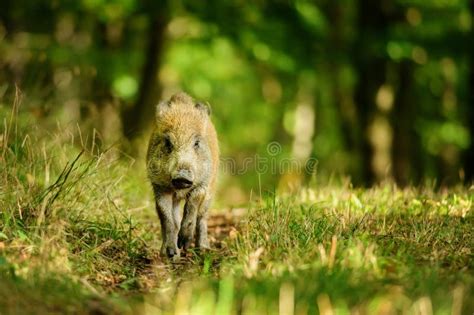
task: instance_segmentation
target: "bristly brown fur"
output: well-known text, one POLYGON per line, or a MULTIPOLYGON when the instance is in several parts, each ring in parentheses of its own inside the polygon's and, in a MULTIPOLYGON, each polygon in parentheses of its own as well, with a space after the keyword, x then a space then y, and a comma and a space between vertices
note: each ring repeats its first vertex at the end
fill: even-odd
POLYGON ((195 233, 197 234, 196 245, 200 247, 207 247, 207 227, 205 223, 208 208, 215 190, 218 166, 219 155, 217 135, 209 116, 210 110, 201 103, 196 102, 186 93, 181 92, 174 95, 168 101, 160 103, 157 107, 155 128, 150 139, 147 157, 147 163, 148 175, 154 188, 158 214, 161 220, 164 240, 162 250, 163 255, 167 250, 172 254, 178 251, 177 246, 173 244, 178 230, 182 238, 181 242, 184 248, 188 247, 195 233), (193 180, 193 186, 188 189, 177 189, 171 184, 176 173, 182 169, 188 170, 193 180), (177 217, 177 205, 182 198, 186 201, 184 215, 180 223, 177 217))

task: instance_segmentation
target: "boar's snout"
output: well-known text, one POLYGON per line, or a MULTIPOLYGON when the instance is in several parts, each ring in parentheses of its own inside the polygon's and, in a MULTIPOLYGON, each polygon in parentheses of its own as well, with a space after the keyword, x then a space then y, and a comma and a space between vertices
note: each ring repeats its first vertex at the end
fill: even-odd
POLYGON ((172 184, 174 188, 179 189, 183 189, 190 188, 193 184, 193 177, 191 171, 187 169, 180 169, 179 171, 175 173, 172 179, 172 184))

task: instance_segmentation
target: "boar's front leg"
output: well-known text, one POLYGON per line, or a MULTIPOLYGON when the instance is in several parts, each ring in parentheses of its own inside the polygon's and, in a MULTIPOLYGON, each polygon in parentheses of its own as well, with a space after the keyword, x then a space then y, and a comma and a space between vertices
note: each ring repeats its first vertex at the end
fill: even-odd
POLYGON ((178 226, 174 220, 173 211, 173 202, 171 194, 167 194, 159 193, 155 192, 155 196, 156 210, 160 219, 162 235, 162 246, 160 252, 162 256, 166 256, 170 258, 174 258, 175 256, 179 256, 179 250, 177 246, 177 242, 178 226))
POLYGON ((196 229, 196 222, 198 214, 205 200, 206 191, 198 188, 190 193, 187 197, 184 209, 183 216, 181 223, 181 226, 178 237, 178 244, 179 248, 188 249, 193 241, 196 229))
POLYGON ((181 226, 178 237, 178 247, 187 250, 191 245, 194 235, 196 224, 196 220, 197 212, 199 205, 199 200, 193 199, 188 199, 185 204, 184 208, 183 217, 181 222, 181 226))
POLYGON ((196 247, 203 249, 209 247, 207 235, 207 211, 210 204, 210 199, 206 198, 204 194, 193 198, 188 199, 185 206, 183 219, 181 223, 181 227, 178 238, 178 245, 180 248, 187 249, 190 247, 196 233, 196 247))
POLYGON ((207 229, 208 209, 211 203, 211 198, 208 196, 201 205, 201 206, 198 210, 196 224, 196 246, 202 249, 208 249, 209 247, 208 236, 207 229))
POLYGON ((207 249, 209 248, 209 244, 207 232, 207 213, 210 202, 208 201, 204 202, 203 206, 198 213, 197 217, 196 230, 196 246, 202 249, 207 249))

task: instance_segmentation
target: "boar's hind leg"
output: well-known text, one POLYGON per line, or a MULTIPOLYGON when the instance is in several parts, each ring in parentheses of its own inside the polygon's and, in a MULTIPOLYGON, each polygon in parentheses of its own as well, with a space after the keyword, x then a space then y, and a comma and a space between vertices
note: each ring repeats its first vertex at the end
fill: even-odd
POLYGON ((178 225, 176 225, 174 220, 172 211, 173 207, 171 195, 163 195, 155 194, 156 202, 156 208, 160 221, 161 225, 162 237, 162 246, 160 252, 162 256, 166 256, 172 258, 180 254, 177 246, 177 241, 178 225))

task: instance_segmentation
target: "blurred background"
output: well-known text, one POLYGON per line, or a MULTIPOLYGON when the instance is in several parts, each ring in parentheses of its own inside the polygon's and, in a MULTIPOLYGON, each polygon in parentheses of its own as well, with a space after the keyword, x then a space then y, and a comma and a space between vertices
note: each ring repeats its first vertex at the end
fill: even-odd
MULTIPOLYGON (((66 1, 1 0, 0 5, 0 110, 2 124, 13 106, 15 95, 21 91, 22 99, 20 111, 28 114, 27 124, 42 124, 46 128, 60 124, 82 142, 94 141, 98 148, 118 147, 124 156, 132 156, 142 161, 156 103, 180 90, 211 104, 214 122, 219 133, 222 156, 235 162, 234 170, 222 172, 222 198, 232 203, 246 202, 251 191, 283 189, 314 181, 321 183, 350 180, 354 185, 367 186, 388 181, 403 186, 411 184, 430 184, 440 187, 471 182, 474 177, 474 40, 472 23, 474 0, 354 0, 272 1, 212 0, 208 1, 96 0, 66 1), (256 157, 275 163, 297 161, 303 168, 284 171, 256 170, 256 157), (278 151, 270 151, 268 143, 278 144, 278 151), (308 160, 317 161, 309 170, 306 166, 308 160)), ((137 163, 136 168, 144 168, 144 163, 137 163)))

